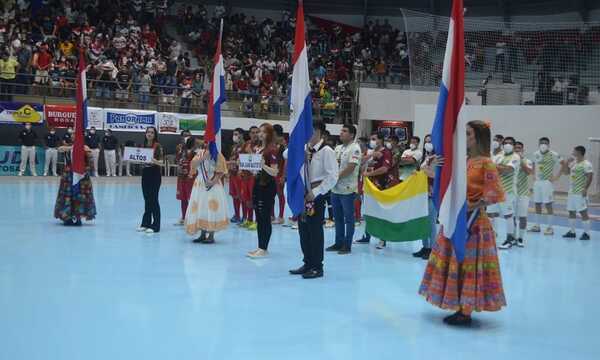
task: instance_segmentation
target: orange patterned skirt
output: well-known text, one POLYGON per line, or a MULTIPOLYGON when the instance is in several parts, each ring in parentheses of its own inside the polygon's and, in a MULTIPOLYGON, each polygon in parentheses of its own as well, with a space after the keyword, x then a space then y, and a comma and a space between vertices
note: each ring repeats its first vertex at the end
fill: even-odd
POLYGON ((450 241, 439 235, 434 246, 420 286, 419 293, 430 303, 443 309, 471 311, 498 311, 506 304, 497 252, 495 236, 488 217, 483 213, 472 226, 470 236, 466 244, 465 257, 462 263, 458 263, 450 241))

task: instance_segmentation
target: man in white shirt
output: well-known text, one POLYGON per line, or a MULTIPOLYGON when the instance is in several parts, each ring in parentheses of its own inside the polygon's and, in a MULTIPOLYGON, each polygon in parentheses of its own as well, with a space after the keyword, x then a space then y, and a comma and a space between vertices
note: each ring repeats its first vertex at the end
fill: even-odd
POLYGON ((352 125, 344 125, 340 132, 340 140, 342 144, 337 146, 335 150, 336 158, 339 165, 339 173, 338 180, 331 192, 331 199, 335 224, 335 244, 327 248, 326 251, 336 251, 341 255, 349 254, 351 251, 351 246, 354 233, 355 223, 354 215, 355 211, 354 202, 356 198, 357 194, 361 157, 362 156, 360 147, 355 141, 356 131, 356 127, 352 125))
POLYGON ((530 232, 541 233, 541 223, 546 223, 547 226, 544 232, 545 235, 554 235, 553 225, 554 221, 553 203, 554 199, 554 195, 553 174, 562 159, 560 155, 550 149, 550 139, 546 137, 539 138, 539 150, 535 152, 533 160, 535 181, 533 187, 533 195, 536 213, 536 220, 530 230, 530 232), (542 212, 544 206, 547 213, 545 221, 542 212))
POLYGON ((311 279, 323 277, 324 232, 323 228, 325 195, 336 185, 338 178, 338 166, 334 150, 325 145, 323 138, 326 128, 325 123, 316 120, 313 124, 313 134, 306 148, 306 154, 305 167, 307 171, 304 182, 311 188, 306 190, 305 201, 305 210, 299 219, 299 232, 302 251, 304 255, 304 265, 297 269, 289 271, 293 275, 301 275, 305 279, 311 279))
POLYGON ((421 162, 423 155, 422 151, 418 149, 420 142, 420 138, 417 136, 413 136, 410 141, 409 149, 405 150, 402 154, 401 158, 399 162, 399 179, 403 181, 415 172, 421 162))
POLYGON ((514 152, 515 139, 511 137, 505 137, 503 147, 503 152, 492 159, 497 167, 500 177, 500 181, 505 194, 505 201, 488 207, 487 211, 494 220, 494 230, 499 233, 499 221, 502 216, 505 220, 506 224, 506 239, 499 248, 502 249, 509 249, 513 246, 517 245, 517 241, 514 237, 514 207, 516 196, 516 180, 520 169, 521 159, 519 155, 514 152))

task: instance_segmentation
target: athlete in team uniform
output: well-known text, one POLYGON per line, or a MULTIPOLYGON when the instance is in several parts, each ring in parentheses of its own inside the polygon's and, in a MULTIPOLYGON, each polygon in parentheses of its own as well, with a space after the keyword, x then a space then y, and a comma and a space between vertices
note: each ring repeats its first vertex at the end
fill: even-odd
POLYGON ((514 152, 521 157, 520 168, 516 180, 516 186, 515 215, 518 220, 518 227, 515 232, 515 237, 517 240, 516 245, 519 247, 524 247, 524 236, 527 229, 527 218, 528 214, 530 197, 529 178, 533 171, 533 164, 531 160, 524 157, 524 143, 516 141, 514 152))
POLYGON ((554 219, 553 207, 554 195, 554 187, 552 181, 553 174, 556 168, 562 160, 558 153, 550 150, 550 141, 546 136, 539 139, 539 150, 534 153, 533 164, 534 162, 534 173, 535 179, 533 187, 533 195, 537 217, 536 221, 529 231, 536 233, 541 232, 540 223, 547 223, 544 235, 554 235, 553 227, 554 219), (543 221, 542 208, 543 204, 547 211, 547 216, 546 221, 543 221))

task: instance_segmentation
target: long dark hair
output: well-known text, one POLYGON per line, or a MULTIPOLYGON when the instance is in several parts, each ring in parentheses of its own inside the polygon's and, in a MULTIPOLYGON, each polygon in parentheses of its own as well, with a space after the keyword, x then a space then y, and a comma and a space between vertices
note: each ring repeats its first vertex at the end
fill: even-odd
POLYGON ((467 124, 474 132, 477 143, 475 151, 476 151, 478 156, 486 157, 490 157, 491 143, 491 132, 489 123, 479 120, 473 120, 467 124))
POLYGON ((147 133, 149 129, 153 129, 154 131, 154 140, 152 145, 154 146, 154 144, 159 143, 158 134, 156 127, 152 126, 150 126, 146 128, 144 136, 144 147, 147 147, 148 145, 148 140, 146 136, 147 133))

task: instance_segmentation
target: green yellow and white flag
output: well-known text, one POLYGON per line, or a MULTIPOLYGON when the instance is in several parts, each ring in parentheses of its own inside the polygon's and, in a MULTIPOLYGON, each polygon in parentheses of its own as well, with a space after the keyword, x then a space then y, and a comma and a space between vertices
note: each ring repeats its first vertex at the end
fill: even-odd
POLYGON ((366 221, 366 231, 371 235, 382 240, 396 242, 413 241, 429 237, 431 228, 428 213, 428 178, 424 172, 418 171, 401 183, 385 190, 380 190, 366 177, 364 184, 364 214, 366 221))

